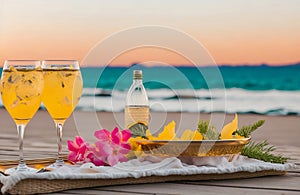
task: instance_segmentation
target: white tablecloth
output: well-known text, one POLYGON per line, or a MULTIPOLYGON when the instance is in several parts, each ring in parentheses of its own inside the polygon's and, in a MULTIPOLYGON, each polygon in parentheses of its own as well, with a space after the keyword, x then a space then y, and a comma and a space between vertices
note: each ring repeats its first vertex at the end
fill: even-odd
POLYGON ((20 181, 26 179, 104 179, 127 178, 131 177, 136 178, 151 176, 185 175, 204 174, 224 174, 244 171, 249 172, 254 172, 267 170, 286 171, 295 167, 295 165, 290 163, 282 164, 269 163, 239 155, 234 157, 231 162, 228 162, 227 158, 223 157, 196 157, 185 159, 183 161, 175 157, 167 158, 163 158, 151 156, 135 159, 123 163, 119 163, 112 167, 108 166, 96 166, 91 163, 87 163, 79 166, 64 166, 50 172, 38 173, 14 173, 9 176, 0 175, 0 180, 3 185, 1 190, 3 194, 10 189, 20 181))

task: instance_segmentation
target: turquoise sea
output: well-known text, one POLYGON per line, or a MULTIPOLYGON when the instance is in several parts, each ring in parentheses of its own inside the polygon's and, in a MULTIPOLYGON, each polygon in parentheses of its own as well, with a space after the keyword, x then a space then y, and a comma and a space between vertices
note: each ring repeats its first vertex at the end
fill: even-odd
POLYGON ((143 70, 143 81, 149 98, 150 108, 153 111, 188 112, 215 112, 238 113, 253 113, 271 115, 300 115, 300 63, 295 65, 275 66, 259 65, 261 66, 223 66, 214 67, 176 66, 157 66, 147 67, 139 65, 135 65, 128 67, 121 66, 117 67, 106 66, 92 67, 81 66, 84 88, 83 95, 76 109, 91 111, 123 111, 125 102, 126 93, 132 82, 132 72, 135 68, 143 70))
POLYGON ((254 113, 270 115, 300 115, 300 63, 295 65, 279 66, 269 66, 265 65, 257 66, 221 66, 217 67, 173 66, 159 66, 147 67, 136 65, 129 67, 84 67, 81 69, 85 88, 82 100, 78 106, 82 109, 88 110, 109 111, 122 111, 124 108, 124 102, 128 88, 130 87, 132 80, 132 71, 135 69, 143 69, 143 81, 147 91, 150 103, 150 110, 155 111, 192 112, 215 112, 238 113, 254 113))
POLYGON ((108 89, 127 90, 132 81, 131 72, 132 69, 143 69, 144 84, 147 89, 151 90, 167 88, 181 89, 185 89, 189 88, 194 89, 208 89, 207 83, 217 82, 211 88, 223 88, 223 84, 219 83, 218 70, 221 74, 225 89, 236 88, 247 90, 270 90, 293 91, 300 90, 300 63, 299 65, 281 66, 269 66, 265 65, 257 66, 236 66, 202 67, 182 66, 172 67, 168 66, 164 67, 145 67, 141 66, 125 67, 100 67, 96 68, 88 67, 81 68, 85 88, 91 88, 95 87, 103 89, 108 89), (204 78, 206 75, 211 77, 207 78, 204 78))

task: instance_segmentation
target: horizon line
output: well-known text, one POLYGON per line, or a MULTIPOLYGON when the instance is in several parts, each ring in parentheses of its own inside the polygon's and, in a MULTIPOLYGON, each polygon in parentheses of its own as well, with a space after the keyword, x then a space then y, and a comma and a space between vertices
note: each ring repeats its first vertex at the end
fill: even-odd
MULTIPOLYGON (((80 64, 81 67, 85 67, 89 68, 89 67, 93 68, 102 67, 121 68, 127 68, 135 66, 138 66, 146 68, 157 67, 167 67, 171 66, 178 67, 203 67, 201 68, 208 67, 283 67, 300 66, 300 61, 292 63, 276 64, 269 64, 265 63, 257 64, 251 64, 247 63, 243 64, 233 64, 227 63, 212 65, 214 64, 202 65, 198 65, 198 66, 191 64, 170 64, 166 65, 162 64, 147 65, 142 63, 132 63, 131 65, 125 64, 110 64, 106 65, 96 64, 80 64)), ((3 68, 3 65, 0 65, 0 68, 3 68)))
POLYGON ((166 65, 162 64, 152 65, 146 65, 142 63, 133 63, 130 65, 120 64, 116 64, 110 65, 112 64, 107 65, 93 64, 88 65, 86 64, 80 64, 81 66, 86 67, 107 67, 105 66, 112 67, 128 67, 139 66, 147 68, 154 67, 166 67, 170 66, 181 67, 216 67, 214 66, 223 67, 260 67, 264 66, 269 67, 279 67, 296 66, 300 66, 300 61, 298 62, 293 63, 275 64, 269 64, 265 63, 257 64, 225 64, 227 63, 222 64, 218 64, 214 65, 210 64, 206 65, 198 65, 198 66, 191 64, 174 64, 166 65))

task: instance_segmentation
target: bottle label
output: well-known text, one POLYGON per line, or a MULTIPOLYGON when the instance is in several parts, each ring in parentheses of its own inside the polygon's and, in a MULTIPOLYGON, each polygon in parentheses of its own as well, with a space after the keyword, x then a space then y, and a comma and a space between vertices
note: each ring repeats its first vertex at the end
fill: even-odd
POLYGON ((125 127, 133 131, 134 130, 133 134, 138 134, 133 136, 145 136, 145 132, 148 128, 149 116, 149 107, 147 106, 126 106, 125 109, 125 127))

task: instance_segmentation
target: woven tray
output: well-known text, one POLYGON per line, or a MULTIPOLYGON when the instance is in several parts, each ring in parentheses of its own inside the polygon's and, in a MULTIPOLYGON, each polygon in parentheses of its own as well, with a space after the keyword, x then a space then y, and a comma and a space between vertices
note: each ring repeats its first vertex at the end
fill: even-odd
MULTIPOLYGON (((95 187, 108 186, 128 184, 156 183, 160 182, 181 181, 192 181, 215 180, 234 179, 245 178, 249 178, 265 176, 276 175, 283 175, 287 172, 283 171, 279 171, 269 170, 268 171, 250 172, 240 172, 224 174, 209 174, 187 175, 158 176, 143 177, 136 179, 135 178, 117 179, 63 179, 52 180, 38 179, 26 179, 21 181, 8 191, 8 193, 13 194, 27 194, 48 193, 61 191, 71 189, 77 189, 95 187)), ((0 182, 0 188, 2 185, 0 182)))

